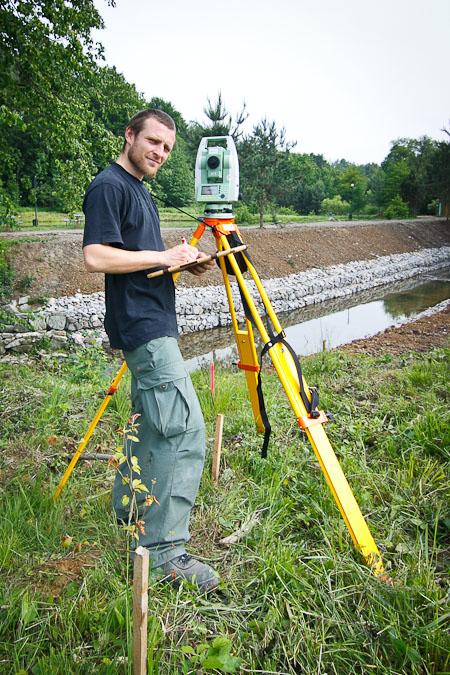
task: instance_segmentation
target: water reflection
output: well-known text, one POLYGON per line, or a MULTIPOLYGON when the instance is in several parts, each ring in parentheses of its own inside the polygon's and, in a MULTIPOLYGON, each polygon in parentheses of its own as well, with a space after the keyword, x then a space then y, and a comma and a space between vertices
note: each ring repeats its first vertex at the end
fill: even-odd
MULTIPOLYGON (((288 340, 298 354, 305 355, 319 352, 324 348, 336 347, 356 339, 368 337, 445 300, 450 297, 450 268, 436 274, 419 277, 382 288, 372 289, 356 295, 326 302, 290 312, 278 314, 280 321, 286 332, 288 340)), ((189 369, 193 370, 209 363, 213 360, 229 363, 237 360, 237 352, 234 342, 234 336, 230 326, 184 335, 180 341, 180 347, 185 358, 189 369)))

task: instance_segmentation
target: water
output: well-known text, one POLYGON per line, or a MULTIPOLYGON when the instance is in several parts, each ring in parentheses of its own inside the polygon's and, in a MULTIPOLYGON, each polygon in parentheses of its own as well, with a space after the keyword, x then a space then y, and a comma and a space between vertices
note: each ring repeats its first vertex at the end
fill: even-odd
MULTIPOLYGON (((450 298, 450 268, 434 274, 423 276, 382 288, 373 289, 357 295, 323 303, 287 313, 281 313, 277 316, 287 335, 287 339, 297 353, 301 355, 306 355, 339 346, 360 338, 369 337, 394 325, 400 323, 445 300, 450 298)), ((181 338, 180 345, 189 369, 193 370, 214 360, 228 363, 237 360, 237 352, 234 341, 234 336, 231 326, 186 335, 181 338)))

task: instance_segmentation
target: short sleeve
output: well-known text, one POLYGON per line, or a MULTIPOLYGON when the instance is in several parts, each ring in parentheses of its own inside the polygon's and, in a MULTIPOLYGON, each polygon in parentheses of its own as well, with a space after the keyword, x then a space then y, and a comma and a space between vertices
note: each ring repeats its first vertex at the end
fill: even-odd
POLYGON ((114 244, 119 246, 123 246, 123 241, 121 231, 121 216, 123 197, 122 190, 117 186, 107 183, 101 183, 98 185, 92 186, 86 194, 83 205, 83 209, 85 216, 85 224, 83 242, 83 247, 90 244, 114 244))

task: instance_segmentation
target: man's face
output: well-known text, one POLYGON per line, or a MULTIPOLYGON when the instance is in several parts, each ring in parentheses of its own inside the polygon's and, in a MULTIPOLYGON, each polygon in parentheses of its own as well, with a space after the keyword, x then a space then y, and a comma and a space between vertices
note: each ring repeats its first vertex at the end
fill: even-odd
POLYGON ((127 147, 127 157, 135 176, 141 179, 145 176, 154 177, 159 169, 167 159, 175 143, 175 131, 170 129, 161 123, 155 118, 152 117, 145 120, 142 130, 136 135, 128 127, 125 133, 126 140, 129 144, 127 147))

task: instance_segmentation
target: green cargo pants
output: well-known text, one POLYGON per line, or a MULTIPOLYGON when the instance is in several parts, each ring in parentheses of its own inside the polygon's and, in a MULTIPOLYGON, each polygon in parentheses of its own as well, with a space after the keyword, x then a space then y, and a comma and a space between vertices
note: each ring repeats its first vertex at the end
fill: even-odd
POLYGON ((139 478, 159 501, 145 506, 145 494, 137 495, 139 516, 144 522, 145 533, 140 533, 138 544, 149 549, 151 566, 155 567, 185 552, 185 545, 189 538, 189 517, 198 491, 205 455, 205 436, 204 421, 197 397, 175 338, 164 337, 153 340, 124 355, 132 376, 131 388, 132 402, 132 412, 139 414, 137 435, 140 442, 128 441, 127 454, 136 456, 142 473, 131 472, 126 462, 120 466, 113 488, 113 505, 118 519, 128 521, 129 513, 122 501, 124 495, 131 497, 129 484, 124 484, 123 475, 139 478))

